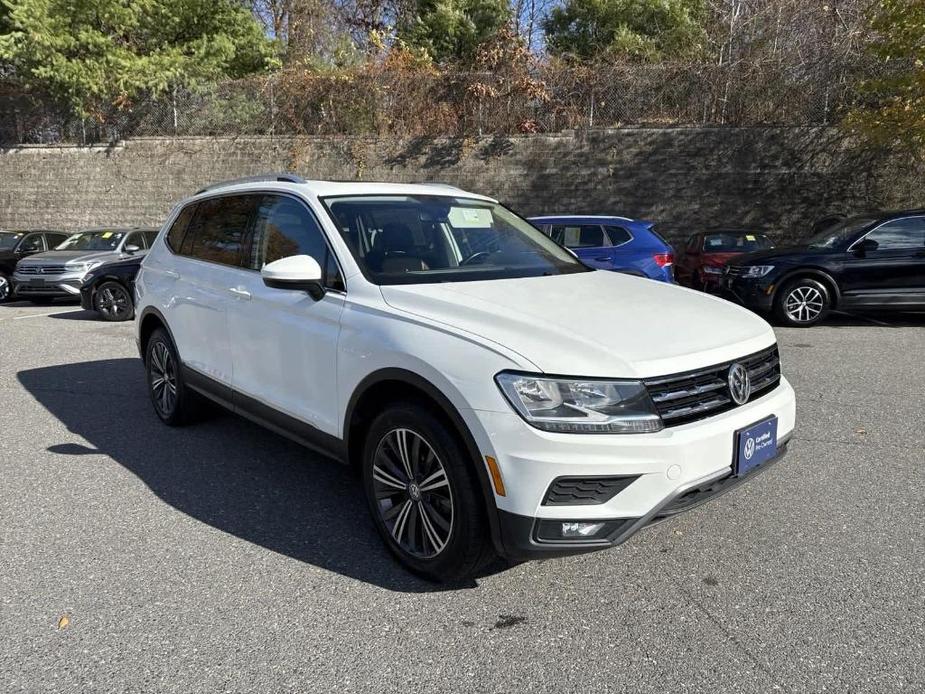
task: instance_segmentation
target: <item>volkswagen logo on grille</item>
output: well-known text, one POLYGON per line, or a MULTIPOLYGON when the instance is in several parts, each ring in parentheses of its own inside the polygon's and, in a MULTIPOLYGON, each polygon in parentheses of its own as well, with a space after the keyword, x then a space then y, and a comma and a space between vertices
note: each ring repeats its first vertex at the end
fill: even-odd
POLYGON ((741 405, 748 401, 751 394, 751 385, 747 369, 741 364, 737 362, 731 365, 728 372, 727 380, 729 392, 732 399, 737 405, 741 405))

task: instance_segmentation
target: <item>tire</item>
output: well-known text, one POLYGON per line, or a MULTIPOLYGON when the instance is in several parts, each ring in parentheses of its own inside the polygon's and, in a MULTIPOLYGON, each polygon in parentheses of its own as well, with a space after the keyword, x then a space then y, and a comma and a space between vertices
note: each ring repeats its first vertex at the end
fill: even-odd
POLYGON ((456 582, 469 578, 493 558, 494 553, 474 465, 464 447, 444 422, 436 418, 423 406, 410 402, 392 405, 374 420, 366 434, 362 462, 363 485, 374 524, 391 553, 410 571, 427 579, 442 582, 456 582))
POLYGON ((175 347, 168 333, 162 328, 157 328, 149 339, 145 348, 145 369, 149 395, 156 414, 166 424, 172 426, 181 426, 194 420, 200 409, 200 402, 197 395, 186 386, 182 373, 181 364, 175 347))
POLYGON ((5 273, 0 272, 0 304, 13 299, 12 283, 9 278, 5 273))
POLYGON ((784 285, 777 293, 774 300, 774 315, 782 325, 793 327, 810 327, 821 322, 826 318, 832 307, 832 301, 829 289, 820 281, 810 278, 798 278, 784 285))
POLYGON ((134 306, 131 294, 125 286, 115 281, 106 281, 94 292, 93 303, 94 308, 105 321, 118 322, 131 320, 134 315, 134 306))

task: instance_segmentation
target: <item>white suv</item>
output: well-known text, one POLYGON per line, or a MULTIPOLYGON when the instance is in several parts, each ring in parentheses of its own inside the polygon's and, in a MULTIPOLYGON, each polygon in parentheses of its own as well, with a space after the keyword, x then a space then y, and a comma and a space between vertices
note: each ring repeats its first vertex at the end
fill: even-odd
POLYGON ((615 546, 642 528, 727 490, 783 456, 795 422, 794 393, 782 375, 772 328, 747 310, 691 290, 583 266, 573 255, 494 200, 444 185, 320 182, 283 174, 212 186, 178 205, 145 259, 137 281, 137 337, 155 410, 171 426, 191 420, 198 399, 203 396, 358 469, 375 525, 390 550, 411 570, 442 581, 471 575, 496 553, 512 559, 547 557, 615 546))

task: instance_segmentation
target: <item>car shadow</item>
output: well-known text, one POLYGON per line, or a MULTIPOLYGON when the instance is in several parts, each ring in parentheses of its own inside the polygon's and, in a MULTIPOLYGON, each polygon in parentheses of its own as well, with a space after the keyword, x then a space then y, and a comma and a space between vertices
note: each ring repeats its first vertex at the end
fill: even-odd
MULTIPOLYGON (((140 359, 122 358, 60 365, 20 371, 17 377, 24 388, 71 432, 87 443, 63 442, 47 447, 51 453, 78 457, 105 454, 137 476, 163 501, 187 515, 220 530, 283 555, 390 590, 404 592, 432 592, 476 587, 475 580, 453 585, 428 583, 403 570, 391 557, 374 529, 356 476, 347 468, 230 413, 219 411, 196 424, 181 428, 166 427, 155 415, 148 399, 140 359)), ((500 561, 480 575, 487 575, 506 568, 500 561)))
POLYGON ((50 318, 58 320, 87 321, 106 322, 94 311, 86 310, 78 307, 73 311, 56 313, 49 316, 50 318))

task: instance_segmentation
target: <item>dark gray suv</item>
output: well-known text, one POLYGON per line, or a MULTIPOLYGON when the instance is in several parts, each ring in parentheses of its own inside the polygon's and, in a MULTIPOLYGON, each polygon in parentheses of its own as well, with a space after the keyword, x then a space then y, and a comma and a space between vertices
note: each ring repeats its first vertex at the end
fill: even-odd
POLYGON ((144 254, 157 235, 157 229, 135 228, 98 228, 78 232, 70 236, 53 250, 36 254, 18 262, 13 278, 15 296, 38 304, 48 302, 57 297, 79 297, 82 281, 87 273, 104 263, 139 254, 144 254))

